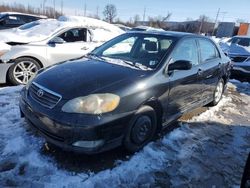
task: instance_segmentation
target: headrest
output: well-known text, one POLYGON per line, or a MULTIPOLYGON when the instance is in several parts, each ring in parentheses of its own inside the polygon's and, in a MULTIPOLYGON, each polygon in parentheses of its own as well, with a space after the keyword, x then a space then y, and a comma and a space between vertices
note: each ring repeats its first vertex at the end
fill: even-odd
POLYGON ((145 50, 150 51, 157 51, 157 43, 152 41, 145 41, 145 50))

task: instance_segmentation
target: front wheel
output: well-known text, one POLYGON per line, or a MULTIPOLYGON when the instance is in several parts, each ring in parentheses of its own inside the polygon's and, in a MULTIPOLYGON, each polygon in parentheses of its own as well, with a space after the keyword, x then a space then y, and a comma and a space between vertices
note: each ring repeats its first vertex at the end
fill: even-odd
POLYGON ((213 101, 208 105, 211 106, 216 106, 218 104, 222 97, 224 89, 224 83, 223 79, 220 79, 216 86, 213 96, 213 101))
POLYGON ((142 148, 154 138, 156 131, 157 125, 157 121, 156 114, 153 108, 149 106, 142 106, 144 107, 140 108, 132 119, 128 128, 127 132, 125 136, 124 145, 127 150, 131 152, 135 152, 141 149, 142 148))
POLYGON ((40 65, 35 59, 31 58, 27 58, 23 57, 24 58, 19 58, 15 60, 15 62, 10 68, 8 72, 8 78, 10 82, 14 85, 27 84, 30 78, 32 78, 41 67, 40 65))

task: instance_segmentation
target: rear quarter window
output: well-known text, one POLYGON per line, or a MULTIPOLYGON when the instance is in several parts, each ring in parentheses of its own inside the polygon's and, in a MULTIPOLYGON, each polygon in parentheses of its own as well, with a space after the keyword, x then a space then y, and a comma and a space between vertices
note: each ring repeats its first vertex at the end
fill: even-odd
POLYGON ((205 39, 199 39, 200 52, 201 56, 201 61, 204 62, 210 60, 215 59, 219 57, 219 53, 217 49, 214 44, 210 41, 205 39))

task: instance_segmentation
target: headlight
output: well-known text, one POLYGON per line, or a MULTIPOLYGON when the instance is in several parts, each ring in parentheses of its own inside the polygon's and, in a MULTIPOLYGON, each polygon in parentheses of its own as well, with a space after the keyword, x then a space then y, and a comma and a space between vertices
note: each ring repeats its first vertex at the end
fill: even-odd
POLYGON ((84 97, 80 97, 73 99, 69 101, 62 107, 62 111, 64 112, 71 113, 77 113, 96 114, 100 114, 110 112, 117 108, 117 105, 118 107, 120 101, 120 97, 114 94, 106 93, 104 94, 92 94, 84 97))
POLYGON ((4 51, 0 51, 0 57, 4 55, 4 54, 8 52, 8 50, 2 50, 4 51))

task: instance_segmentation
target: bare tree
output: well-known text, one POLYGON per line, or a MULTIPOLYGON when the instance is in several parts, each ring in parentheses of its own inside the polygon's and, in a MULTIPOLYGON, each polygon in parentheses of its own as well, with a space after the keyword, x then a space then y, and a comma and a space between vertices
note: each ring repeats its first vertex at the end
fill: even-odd
POLYGON ((238 18, 236 21, 236 23, 248 23, 248 21, 247 20, 238 18))
POLYGON ((150 17, 148 18, 149 24, 151 27, 166 28, 167 24, 167 22, 170 18, 172 14, 173 13, 169 13, 169 11, 167 15, 163 17, 164 16, 150 17))
POLYGON ((201 15, 198 20, 200 23, 199 29, 199 33, 206 33, 211 32, 211 27, 215 26, 213 25, 215 24, 210 22, 212 22, 212 18, 211 20, 208 16, 204 15, 201 15))
POLYGON ((109 22, 110 23, 112 23, 114 19, 117 15, 117 11, 115 5, 111 4, 107 4, 104 9, 103 13, 105 20, 109 22))
POLYGON ((140 16, 137 14, 136 14, 133 19, 133 21, 134 23, 132 24, 136 25, 137 25, 137 24, 140 20, 140 16))
MULTIPOLYGON (((0 12, 12 11, 24 13, 34 14, 41 15, 41 14, 45 15, 50 18, 58 17, 62 15, 62 14, 57 11, 55 11, 55 9, 51 7, 44 7, 43 9, 39 8, 37 8, 33 7, 28 4, 26 8, 23 4, 20 4, 15 3, 10 5, 8 4, 0 4, 0 12)), ((46 0, 42 1, 45 2, 45 1, 46 0)))

